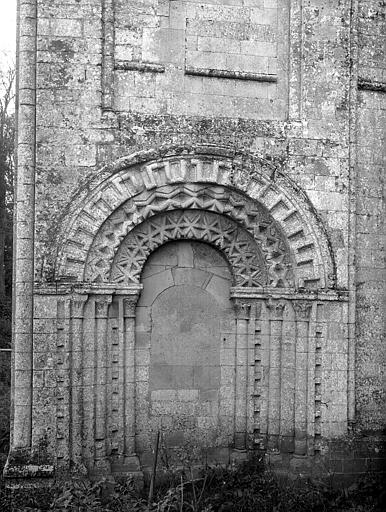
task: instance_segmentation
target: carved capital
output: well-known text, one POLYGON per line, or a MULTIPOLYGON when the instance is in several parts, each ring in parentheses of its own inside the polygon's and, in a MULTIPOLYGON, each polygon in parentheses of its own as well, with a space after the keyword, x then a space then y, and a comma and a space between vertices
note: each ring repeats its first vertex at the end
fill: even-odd
POLYGON ((94 297, 95 303, 95 317, 98 318, 107 318, 108 314, 108 308, 112 301, 112 296, 110 295, 98 295, 94 297))
POLYGON ((136 307, 138 301, 139 295, 133 295, 123 298, 123 313, 125 318, 133 318, 135 317, 135 313, 136 307))
POLYGON ((293 307, 296 315, 296 319, 302 321, 307 321, 309 320, 312 307, 312 303, 308 301, 294 301, 293 303, 293 307))
POLYGON ((88 295, 84 294, 86 295, 76 295, 71 298, 71 317, 74 318, 78 318, 80 319, 84 317, 84 311, 85 303, 86 305, 88 299, 88 295))
POLYGON ((278 320, 282 320, 285 306, 285 301, 279 300, 268 300, 266 304, 267 308, 270 312, 271 319, 278 320))
POLYGON ((246 299, 239 299, 235 298, 237 299, 233 299, 234 307, 237 319, 244 319, 248 320, 251 316, 251 309, 253 305, 252 301, 250 301, 246 299))
POLYGON ((261 315, 262 305, 262 301, 251 298, 232 297, 232 302, 233 302, 236 315, 236 318, 243 319, 247 319, 254 318, 259 319, 261 315))
POLYGON ((254 305, 255 311, 255 317, 256 319, 260 319, 261 317, 262 306, 262 302, 260 299, 259 301, 255 301, 254 305))

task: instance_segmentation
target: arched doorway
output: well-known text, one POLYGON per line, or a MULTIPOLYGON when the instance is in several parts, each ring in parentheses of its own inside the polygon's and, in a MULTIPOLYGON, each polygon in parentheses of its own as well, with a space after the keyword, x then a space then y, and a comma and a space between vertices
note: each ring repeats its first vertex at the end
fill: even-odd
MULTIPOLYGON (((141 471, 140 456, 143 466, 147 466, 154 433, 179 415, 157 413, 152 400, 170 388, 182 405, 192 402, 186 398, 196 396, 190 422, 198 428, 184 427, 182 440, 170 430, 167 443, 175 449, 187 443, 186 433, 195 433, 205 451, 215 460, 244 457, 255 445, 303 455, 319 451, 323 437, 344 432, 347 424, 346 408, 324 407, 330 398, 323 383, 327 377, 343 384, 337 395, 342 404, 347 398, 341 375, 348 375, 348 394, 353 397, 352 361, 345 333, 348 325, 347 293, 334 287, 344 278, 337 276, 334 257, 325 227, 302 190, 272 165, 250 155, 240 158, 222 148, 184 147, 134 154, 101 171, 72 198, 60 227, 51 252, 57 256, 53 262, 48 258, 42 273, 48 280, 35 286, 36 326, 47 325, 55 331, 47 339, 56 339, 55 366, 45 376, 57 374, 57 384, 52 390, 51 424, 56 466, 64 468, 74 463, 96 472, 128 473, 141 471), (208 268, 163 268, 174 280, 159 285, 150 307, 151 329, 142 313, 149 283, 154 287, 159 278, 142 272, 145 265, 173 243, 202 246, 229 262, 232 278, 222 288, 213 276, 208 284, 189 280, 196 270, 208 272, 208 268), (201 354, 210 353, 207 360, 220 361, 220 381, 214 369, 207 385, 178 387, 177 359, 190 353, 184 348, 163 359, 164 349, 179 342, 167 330, 174 326, 182 336, 190 325, 195 335, 191 346, 200 346, 200 338, 211 339, 213 319, 225 320, 217 323, 220 336, 210 345, 211 351, 195 350, 190 367, 208 366, 201 354), (201 398, 206 392, 212 414, 201 414, 201 398), (178 305, 177 312, 167 323, 165 303, 178 305), (172 375, 175 389, 162 382, 164 369, 172 375), (204 329, 197 316, 185 320, 194 310, 209 321, 204 329), (151 351, 153 333, 157 332, 158 351, 151 351), (329 361, 340 360, 339 369, 324 365, 329 361), (194 288, 195 307, 183 306, 185 297, 191 305, 194 288), (223 438, 212 435, 218 429, 223 438), (214 404, 218 396, 218 416, 214 404)), ((36 441, 46 428, 47 420, 24 415, 24 400, 31 400, 32 390, 30 386, 15 402, 14 432, 24 432, 24 417, 32 421, 36 441)), ((47 400, 40 387, 46 370, 37 369, 33 399, 47 400)), ((15 352, 32 354, 23 337, 15 341, 15 352)), ((15 372, 25 369, 22 357, 15 361, 15 372)))
POLYGON ((233 331, 234 314, 230 298, 231 274, 228 263, 220 251, 205 243, 187 240, 180 240, 165 244, 151 254, 146 263, 141 278, 143 288, 136 312, 135 361, 137 390, 136 397, 136 450, 143 467, 149 466, 154 458, 151 451, 156 431, 162 432, 164 454, 170 463, 180 464, 185 456, 196 458, 198 463, 208 459, 214 462, 226 462, 229 456, 228 447, 232 444, 234 428, 234 384, 235 352, 233 331))
POLYGON ((154 461, 151 455, 157 430, 162 430, 170 454, 180 447, 198 445, 212 461, 224 461, 245 456, 254 446, 278 448, 302 455, 312 450, 321 433, 319 408, 320 400, 320 379, 321 342, 327 335, 325 322, 327 308, 342 299, 330 288, 335 282, 334 264, 323 227, 302 195, 295 194, 282 177, 276 181, 262 169, 256 180, 245 167, 235 174, 223 171, 235 168, 231 159, 183 153, 141 165, 127 165, 98 185, 84 207, 79 206, 56 262, 56 276, 84 280, 77 284, 69 303, 69 323, 73 346, 82 348, 80 362, 77 351, 73 351, 72 368, 84 368, 82 393, 72 392, 72 456, 74 460, 84 460, 89 468, 105 468, 109 463, 113 472, 140 471, 154 461), (178 247, 204 247, 222 260, 221 266, 213 263, 202 268, 188 258, 189 264, 170 263, 170 253, 161 266, 155 259, 174 245, 178 247), (214 278, 220 277, 213 268, 225 267, 228 276, 223 287, 214 278), (200 366, 210 376, 196 384, 200 366), (213 275, 209 281, 199 278, 209 270, 213 275), (78 427, 80 418, 85 426, 80 437, 78 427), (204 414, 202 404, 204 400, 211 414, 204 414), (94 385, 103 382, 102 392, 94 385), (214 323, 220 336, 214 337, 214 323))

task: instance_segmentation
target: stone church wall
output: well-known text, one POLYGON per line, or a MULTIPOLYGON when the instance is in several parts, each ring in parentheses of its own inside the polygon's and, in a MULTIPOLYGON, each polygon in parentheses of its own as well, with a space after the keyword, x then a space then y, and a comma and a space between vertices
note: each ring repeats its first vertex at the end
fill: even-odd
MULTIPOLYGON (((382 302, 384 298, 384 272, 382 232, 382 144, 384 83, 380 53, 385 8, 377 1, 193 0, 36 0, 20 3, 18 127, 18 164, 16 237, 14 411, 12 448, 7 472, 17 476, 16 461, 41 473, 83 465, 89 471, 139 471, 136 449, 145 453, 146 419, 140 417, 147 391, 163 416, 173 408, 169 397, 185 396, 187 410, 193 404, 194 389, 181 395, 177 377, 170 389, 148 388, 152 364, 136 363, 136 344, 144 339, 139 322, 143 264, 163 244, 181 239, 214 245, 228 261, 233 279, 227 300, 233 304, 233 327, 226 331, 234 342, 235 361, 226 363, 235 374, 228 423, 232 448, 221 451, 221 458, 239 457, 253 447, 265 450, 278 465, 298 459, 311 471, 325 455, 338 473, 354 473, 355 452, 348 450, 349 436, 383 429, 382 302), (232 231, 232 239, 221 236, 208 224, 232 231), (336 439, 346 447, 335 450, 336 439)), ((373 455, 360 457, 362 471, 373 455)), ((230 385, 225 378, 217 391, 230 385)), ((212 416, 201 414, 201 424, 212 416)))
POLYGON ((385 398, 383 385, 385 372, 385 361, 382 355, 385 336, 385 322, 384 318, 386 279, 384 252, 385 230, 385 209, 384 205, 385 191, 384 166, 385 162, 385 88, 380 86, 384 82, 385 66, 383 49, 384 45, 385 9, 380 2, 369 1, 360 3, 358 27, 359 40, 358 57, 358 75, 360 79, 360 88, 358 95, 357 167, 358 171, 357 194, 357 273, 356 277, 357 293, 357 392, 358 422, 364 430, 382 430, 385 414, 385 398))

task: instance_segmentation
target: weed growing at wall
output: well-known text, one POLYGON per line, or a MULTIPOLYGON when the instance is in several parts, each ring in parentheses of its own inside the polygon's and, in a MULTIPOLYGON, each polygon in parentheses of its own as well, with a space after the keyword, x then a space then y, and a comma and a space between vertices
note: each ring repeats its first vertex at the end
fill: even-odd
POLYGON ((170 473, 157 487, 153 502, 149 507, 146 500, 147 488, 139 492, 131 481, 123 481, 115 483, 104 481, 93 483, 84 480, 58 481, 45 488, 7 490, 2 480, 0 489, 0 510, 16 512, 34 511, 119 512, 258 512, 317 512, 328 511, 351 512, 374 512, 384 510, 385 493, 382 494, 382 477, 369 473, 360 481, 347 489, 335 489, 330 485, 309 481, 281 481, 257 459, 237 467, 208 467, 196 476, 186 471, 170 473))

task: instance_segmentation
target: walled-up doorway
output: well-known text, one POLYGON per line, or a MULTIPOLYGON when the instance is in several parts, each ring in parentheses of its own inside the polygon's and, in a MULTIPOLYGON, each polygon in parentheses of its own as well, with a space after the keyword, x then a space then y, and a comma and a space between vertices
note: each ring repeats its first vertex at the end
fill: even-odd
POLYGON ((234 415, 233 383, 234 379, 234 340, 233 329, 234 315, 230 298, 231 275, 227 261, 219 251, 206 243, 182 240, 165 244, 149 257, 142 273, 143 290, 136 311, 135 361, 137 389, 136 398, 136 450, 143 467, 150 465, 153 457, 151 450, 157 430, 162 431, 163 455, 169 462, 178 463, 186 456, 215 461, 223 462, 228 456, 228 447, 232 442, 234 415))

